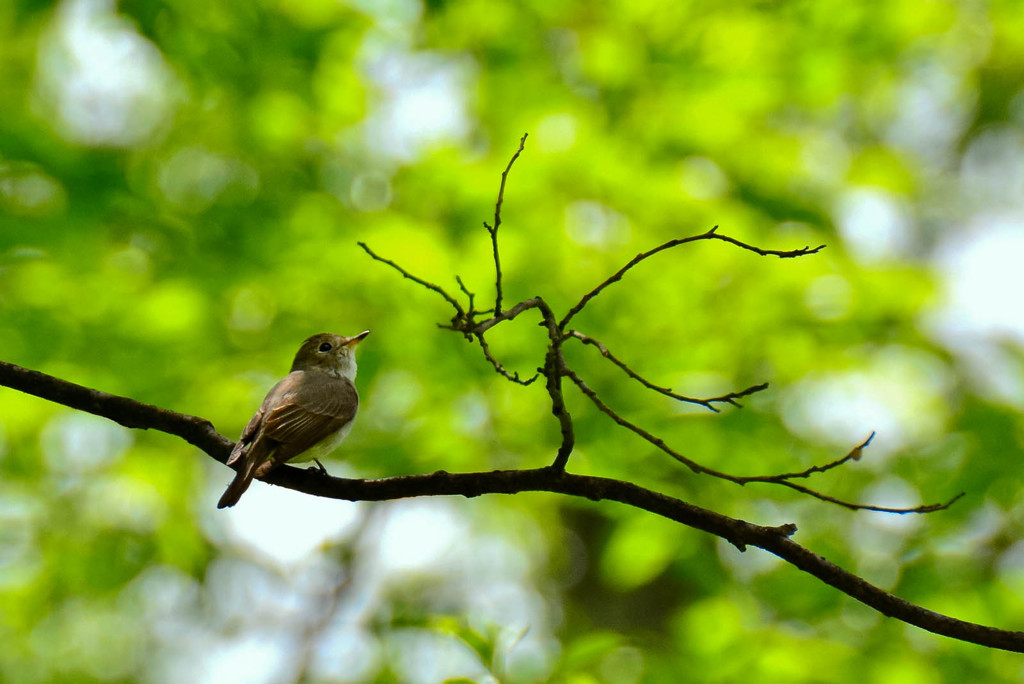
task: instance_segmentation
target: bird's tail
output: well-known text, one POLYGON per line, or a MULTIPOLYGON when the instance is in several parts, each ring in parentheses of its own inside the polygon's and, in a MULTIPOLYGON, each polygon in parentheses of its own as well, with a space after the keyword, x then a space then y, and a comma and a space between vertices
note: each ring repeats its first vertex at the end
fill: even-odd
POLYGON ((237 503, 242 495, 249 487, 253 479, 256 469, 259 463, 256 459, 250 457, 246 459, 245 464, 236 473, 234 478, 218 502, 217 508, 220 509, 233 506, 237 503))

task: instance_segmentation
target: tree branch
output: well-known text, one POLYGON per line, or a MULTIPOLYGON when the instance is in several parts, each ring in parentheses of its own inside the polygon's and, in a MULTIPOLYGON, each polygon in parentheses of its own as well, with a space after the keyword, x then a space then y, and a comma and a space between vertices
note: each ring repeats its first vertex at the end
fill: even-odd
MULTIPOLYGON (((1024 653, 1024 634, 960 620, 912 604, 839 567, 788 538, 796 532, 795 524, 765 527, 723 515, 624 481, 572 474, 550 467, 537 469, 449 474, 445 472, 371 480, 352 480, 321 475, 318 471, 281 466, 262 479, 266 482, 316 496, 353 501, 378 501, 420 496, 463 496, 469 498, 487 494, 512 494, 529 491, 542 491, 590 499, 614 501, 660 516, 725 539, 741 551, 752 545, 774 554, 829 585, 884 614, 934 633, 983 646, 1024 653)), ((185 439, 219 462, 225 461, 233 443, 218 433, 209 421, 93 389, 0 361, 0 384, 79 410, 101 416, 128 427, 159 430, 185 439)))
POLYGON ((562 347, 567 339, 574 338, 598 348, 603 355, 644 386, 677 400, 698 404, 718 412, 713 403, 728 403, 739 407, 737 399, 766 389, 767 383, 708 399, 698 399, 678 394, 648 381, 612 354, 600 342, 575 330, 564 331, 567 323, 604 289, 620 279, 632 268, 653 255, 673 247, 703 240, 720 240, 760 255, 793 258, 815 253, 824 247, 777 250, 764 249, 718 233, 716 226, 701 234, 669 241, 637 256, 589 292, 558 323, 552 310, 540 296, 522 301, 504 312, 500 307, 501 275, 496 235, 508 172, 523 149, 525 135, 502 175, 495 211, 495 228, 484 224, 491 236, 499 298, 491 318, 478 322, 473 307, 473 296, 457 276, 457 282, 469 301, 469 313, 439 287, 413 275, 395 263, 376 255, 363 243, 358 243, 371 257, 390 266, 418 284, 439 293, 453 304, 457 312, 449 325, 440 325, 479 343, 485 356, 496 372, 511 382, 523 385, 531 384, 537 376, 524 380, 515 372, 510 372, 493 356, 483 336, 486 331, 531 309, 540 309, 549 342, 543 367, 538 372, 545 376, 553 414, 558 419, 562 440, 552 467, 564 471, 575 442, 574 428, 561 391, 562 377, 569 377, 598 408, 619 425, 633 432, 696 473, 705 474, 742 485, 757 482, 781 485, 823 501, 855 510, 868 510, 891 513, 930 513, 947 508, 961 497, 957 496, 944 503, 929 504, 911 508, 891 508, 845 501, 791 481, 834 468, 854 459, 867 444, 870 438, 844 458, 824 466, 815 466, 799 473, 743 477, 708 468, 669 447, 665 441, 625 419, 613 410, 566 364, 562 347))
POLYGON ((558 329, 555 315, 547 303, 539 296, 534 298, 542 315, 542 324, 546 327, 549 339, 549 343, 542 372, 546 379, 546 386, 552 406, 552 413, 559 422, 562 440, 551 468, 558 472, 564 471, 575 444, 575 435, 571 417, 565 404, 562 389, 562 379, 569 371, 565 361, 562 349, 564 338, 558 329))
POLYGON ((745 243, 734 238, 716 233, 718 226, 714 227, 702 234, 671 240, 648 251, 638 254, 625 265, 589 292, 574 306, 570 310, 559 323, 559 329, 564 330, 573 317, 579 313, 590 301, 609 286, 618 281, 631 269, 643 261, 665 250, 688 243, 705 240, 719 240, 730 243, 741 248, 763 256, 775 256, 781 258, 795 258, 816 253, 826 246, 821 245, 812 249, 808 246, 794 250, 767 250, 745 243))
POLYGON ((0 386, 5 386, 62 405, 109 419, 125 427, 139 429, 153 429, 177 436, 207 453, 213 458, 223 463, 227 460, 234 443, 220 434, 208 420, 198 417, 174 412, 128 398, 103 392, 66 381, 43 373, 0 361, 0 386))

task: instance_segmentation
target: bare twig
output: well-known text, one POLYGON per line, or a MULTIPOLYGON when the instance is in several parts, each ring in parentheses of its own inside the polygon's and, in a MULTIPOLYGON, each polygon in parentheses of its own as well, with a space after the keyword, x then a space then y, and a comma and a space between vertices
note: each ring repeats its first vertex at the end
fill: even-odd
POLYGON ((467 297, 468 303, 467 307, 468 315, 473 315, 477 313, 474 309, 474 301, 475 295, 471 292, 468 289, 465 285, 460 276, 456 275, 455 279, 461 290, 467 297))
POLYGON ((502 364, 493 356, 486 341, 482 333, 477 333, 475 336, 479 343, 485 356, 497 372, 508 380, 515 383, 526 386, 530 385, 538 379, 540 373, 535 373, 532 377, 522 380, 517 372, 511 372, 504 368, 502 364))
POLYGON ((483 334, 500 323, 513 319, 525 311, 536 308, 540 310, 549 341, 544 364, 539 373, 545 376, 553 413, 559 422, 562 439, 552 467, 559 471, 564 470, 575 442, 573 425, 562 395, 561 379, 568 376, 597 407, 619 425, 633 432, 693 471, 742 485, 755 482, 784 486, 821 500, 855 510, 868 510, 900 514, 933 512, 949 507, 959 496, 945 503, 923 505, 915 508, 890 508, 844 501, 791 481, 830 470, 858 458, 861 452, 870 442, 870 438, 842 458, 821 466, 813 466, 803 471, 762 476, 737 476, 704 466, 668 446, 665 441, 624 418, 608 406, 565 362, 562 345, 570 337, 593 346, 632 378, 650 389, 677 400, 703 406, 715 412, 719 410, 714 404, 723 403, 740 406, 738 399, 766 389, 767 383, 758 384, 740 391, 706 399, 688 397, 648 381, 615 356, 599 341, 575 330, 564 330, 567 323, 604 289, 620 279, 632 268, 649 257, 675 246, 703 240, 720 240, 760 255, 793 258, 815 253, 825 246, 787 250, 766 250, 717 233, 717 225, 703 234, 672 240, 638 255, 588 293, 558 323, 553 312, 540 296, 525 300, 506 310, 501 309, 501 275, 496 236, 507 176, 525 144, 526 135, 503 173, 496 204, 494 227, 485 224, 491 237, 495 260, 497 298, 493 316, 477 323, 473 309, 473 295, 458 276, 456 281, 469 300, 469 314, 465 313, 458 303, 439 287, 413 276, 395 263, 377 256, 365 244, 359 243, 372 257, 389 265, 421 285, 440 293, 456 307, 456 315, 450 324, 441 327, 459 332, 469 339, 476 339, 489 363, 503 377, 517 384, 530 385, 539 375, 524 380, 515 372, 510 372, 493 356, 483 334))
POLYGON ((577 339, 586 344, 596 347, 602 355, 616 365, 632 378, 646 387, 666 396, 677 400, 702 406, 714 412, 721 412, 713 403, 727 403, 737 407, 743 407, 735 400, 767 389, 769 383, 762 383, 737 392, 731 392, 722 396, 703 399, 695 398, 677 394, 670 389, 653 384, 632 370, 627 364, 616 357, 599 341, 576 330, 569 330, 566 336, 577 339))
POLYGON ((924 514, 936 512, 948 509, 957 501, 966 495, 963 491, 944 502, 921 505, 916 507, 904 508, 895 508, 848 502, 822 493, 777 476, 773 477, 764 478, 760 477, 750 478, 748 482, 762 482, 779 484, 823 501, 835 504, 851 510, 863 510, 901 515, 910 514, 924 514))
POLYGON ((489 225, 485 220, 483 224, 491 238, 496 280, 496 296, 494 310, 494 315, 500 315, 502 311, 502 276, 497 238, 498 230, 501 224, 501 210, 507 177, 512 167, 524 148, 528 133, 524 133, 518 147, 501 175, 501 179, 495 207, 493 225, 489 225))
POLYGON ((466 314, 466 319, 471 322, 477 315, 489 315, 493 313, 493 309, 481 310, 476 310, 474 302, 475 298, 475 294, 470 292, 460 277, 456 274, 456 280, 462 292, 467 296, 468 304, 466 314))
POLYGON ((589 302, 606 288, 621 279, 628 271, 641 262, 660 252, 680 245, 703 240, 721 240, 758 254, 762 256, 776 256, 780 258, 794 258, 816 253, 826 246, 822 245, 814 248, 806 247, 794 250, 767 250, 745 243, 734 238, 716 233, 718 226, 715 226, 706 232, 698 235, 671 240, 648 251, 638 254, 625 265, 589 292, 574 306, 568 312, 559 323, 559 329, 564 331, 571 319, 583 309, 589 302))
MULTIPOLYGON (((737 399, 766 389, 766 382, 743 390, 707 399, 687 397, 648 381, 615 356, 599 341, 575 330, 564 331, 565 324, 602 290, 620 279, 628 270, 656 253, 672 247, 700 240, 718 239, 759 254, 788 258, 814 253, 823 247, 789 250, 766 250, 717 233, 717 226, 702 234, 670 241, 636 256, 622 268, 591 291, 558 323, 551 308, 539 296, 525 300, 502 312, 499 306, 489 319, 478 322, 439 287, 414 276, 395 263, 377 256, 365 244, 359 243, 372 257, 389 265, 419 284, 440 293, 456 307, 457 314, 450 325, 440 326, 458 332, 479 343, 487 360, 501 376, 517 384, 530 385, 539 375, 524 380, 515 372, 510 372, 493 356, 483 334, 500 323, 513 319, 529 309, 540 308, 543 326, 548 330, 549 346, 541 373, 545 376, 553 413, 559 422, 562 439, 552 467, 563 471, 575 442, 574 429, 561 390, 561 377, 569 377, 597 407, 619 425, 633 432, 693 471, 742 485, 755 482, 785 486, 818 499, 854 510, 868 510, 892 513, 926 513, 944 509, 957 500, 911 508, 889 508, 845 501, 793 482, 793 480, 829 470, 859 457, 860 452, 870 442, 870 438, 843 458, 823 466, 815 466, 800 472, 761 476, 737 476, 704 466, 668 446, 665 441, 624 418, 612 409, 565 362, 561 346, 567 338, 575 338, 596 348, 631 377, 650 389, 677 400, 704 406, 716 412, 715 402, 740 406, 737 399)), ((504 190, 504 179, 522 148, 523 141, 505 171, 496 209, 498 217, 504 190)), ((469 299, 471 313, 473 296, 458 277, 459 286, 469 299)), ((500 283, 500 272, 496 261, 496 271, 500 283)))
MULTIPOLYGON (((828 465, 809 469, 800 473, 760 476, 740 476, 734 475, 703 466, 670 447, 665 441, 624 418, 612 409, 573 371, 566 369, 566 374, 599 410, 619 425, 636 434, 688 468, 695 473, 704 474, 741 485, 755 483, 776 484, 796 490, 820 500, 839 505, 852 510, 867 510, 899 514, 914 513, 927 513, 943 510, 953 504, 962 494, 945 503, 931 504, 910 508, 889 508, 844 501, 792 482, 793 478, 806 477, 813 472, 823 472, 851 459, 850 455, 828 465)), ((853 450, 858 452, 867 442, 853 450)))
POLYGON ((705 467, 669 447, 664 441, 622 417, 605 404, 595 391, 573 371, 567 369, 566 376, 577 385, 581 392, 591 400, 599 410, 621 426, 636 434, 687 467, 695 473, 709 475, 741 484, 739 477, 705 467))
POLYGON ((511 308, 503 311, 499 314, 494 315, 493 317, 474 326, 470 332, 481 334, 485 332, 499 323, 512 320, 525 311, 538 307, 541 300, 538 296, 520 302, 511 308))
POLYGON ((412 274, 394 262, 390 260, 380 256, 373 252, 367 244, 363 242, 356 243, 372 258, 375 260, 388 265, 403 275, 403 277, 411 280, 431 291, 436 292, 446 300, 456 310, 456 319, 461 319, 465 317, 465 311, 460 303, 439 286, 422 279, 412 274))
POLYGON ((864 449, 870 445, 877 433, 872 432, 863 442, 854 447, 851 451, 841 458, 833 461, 826 464, 813 466, 805 470, 797 472, 780 474, 773 477, 780 479, 790 479, 807 478, 813 474, 825 472, 840 466, 852 460, 860 460, 864 449))

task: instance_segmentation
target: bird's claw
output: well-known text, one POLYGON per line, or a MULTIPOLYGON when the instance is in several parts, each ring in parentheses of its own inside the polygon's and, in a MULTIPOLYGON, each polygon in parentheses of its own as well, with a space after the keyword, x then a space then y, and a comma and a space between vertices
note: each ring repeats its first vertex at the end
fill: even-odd
POLYGON ((317 470, 321 474, 325 476, 329 476, 328 471, 318 459, 314 458, 313 460, 315 464, 308 467, 307 470, 317 470))

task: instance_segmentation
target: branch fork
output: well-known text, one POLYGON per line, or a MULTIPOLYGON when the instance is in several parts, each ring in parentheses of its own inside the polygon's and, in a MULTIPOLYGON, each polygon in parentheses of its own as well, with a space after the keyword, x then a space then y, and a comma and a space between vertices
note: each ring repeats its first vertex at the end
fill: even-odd
POLYGON ((613 353, 600 341, 570 326, 573 319, 598 296, 647 260, 670 249, 702 241, 723 242, 756 255, 790 259, 813 255, 824 249, 824 245, 787 250, 765 249, 718 232, 718 225, 696 235, 670 240, 637 255, 586 293, 559 319, 541 296, 524 299, 507 309, 503 309, 503 288, 497 232, 502 223, 501 213, 508 177, 515 163, 522 153, 527 139, 525 134, 501 175, 492 223, 483 222, 492 243, 495 277, 495 307, 483 313, 474 309, 474 296, 457 275, 456 282, 468 301, 466 307, 440 286, 423 280, 392 261, 378 255, 364 243, 358 243, 370 257, 395 269, 404 277, 440 295, 455 310, 451 322, 439 326, 461 334, 469 341, 479 344, 485 358, 499 375, 516 384, 529 386, 543 376, 554 416, 559 422, 561 441, 551 465, 555 470, 564 470, 575 443, 573 424, 563 396, 562 379, 568 379, 603 413, 620 426, 632 432, 692 471, 742 485, 757 483, 778 485, 844 508, 899 514, 935 512, 949 508, 962 494, 947 501, 908 508, 891 508, 843 500, 795 482, 836 468, 860 457, 874 434, 842 458, 798 472, 767 475, 740 476, 709 468, 673 448, 664 440, 630 421, 613 409, 567 363, 563 353, 563 345, 570 340, 592 347, 634 381, 655 392, 681 402, 698 405, 717 413, 721 404, 742 408, 739 400, 767 389, 769 383, 760 383, 715 397, 701 398, 685 395, 650 381, 613 353), (493 355, 484 334, 499 325, 533 309, 538 309, 548 340, 543 366, 527 379, 508 369, 493 355))

